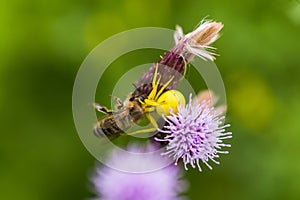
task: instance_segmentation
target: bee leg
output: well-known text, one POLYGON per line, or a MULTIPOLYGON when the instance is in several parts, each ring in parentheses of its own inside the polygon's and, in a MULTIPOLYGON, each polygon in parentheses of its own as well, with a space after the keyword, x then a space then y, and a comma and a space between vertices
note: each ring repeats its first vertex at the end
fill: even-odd
POLYGON ((93 105, 95 109, 99 111, 100 112, 104 113, 105 114, 113 114, 113 111, 109 110, 106 110, 108 109, 104 107, 99 104, 95 103, 93 105))
POLYGON ((117 108, 119 109, 124 106, 124 104, 122 100, 118 97, 114 96, 111 95, 111 99, 112 97, 115 101, 116 99, 117 104, 118 102, 117 108))
POLYGON ((145 114, 147 118, 148 118, 150 122, 154 127, 152 128, 145 129, 139 130, 129 133, 126 134, 128 135, 133 135, 143 133, 148 133, 152 132, 157 131, 158 127, 157 123, 153 117, 148 113, 145 114))

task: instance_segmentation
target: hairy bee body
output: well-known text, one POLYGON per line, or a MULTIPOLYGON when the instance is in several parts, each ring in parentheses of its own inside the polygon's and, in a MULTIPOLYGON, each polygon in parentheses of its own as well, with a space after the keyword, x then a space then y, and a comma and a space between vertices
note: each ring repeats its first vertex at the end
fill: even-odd
POLYGON ((144 112, 139 102, 137 101, 128 101, 126 104, 121 106, 118 111, 109 113, 104 117, 100 119, 96 125, 93 130, 94 134, 99 137, 104 135, 106 136, 111 140, 118 137, 119 136, 131 127, 137 122, 144 116, 144 112))

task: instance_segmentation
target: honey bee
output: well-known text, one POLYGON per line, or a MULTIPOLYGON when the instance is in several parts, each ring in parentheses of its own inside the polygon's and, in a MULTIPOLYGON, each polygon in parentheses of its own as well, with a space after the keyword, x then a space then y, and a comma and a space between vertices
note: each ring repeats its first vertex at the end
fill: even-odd
POLYGON ((158 127, 156 120, 151 114, 155 113, 161 116, 164 115, 170 115, 170 108, 176 115, 178 105, 185 105, 185 99, 182 93, 177 90, 168 90, 167 87, 172 80, 172 78, 166 83, 159 88, 160 84, 160 79, 156 80, 157 78, 157 72, 158 66, 157 64, 155 72, 153 76, 152 85, 152 89, 149 95, 142 94, 137 96, 131 96, 124 104, 119 98, 115 98, 119 104, 117 107, 119 109, 116 111, 109 111, 104 107, 98 104, 94 104, 94 107, 99 111, 108 115, 98 121, 93 131, 96 136, 103 136, 103 134, 111 140, 116 138, 121 135, 135 124, 145 117, 146 117, 153 126, 152 128, 149 128, 135 131, 130 133, 125 133, 128 135, 132 135, 140 133, 151 132, 156 131, 158 127))
POLYGON ((99 120, 93 130, 94 134, 99 137, 99 136, 103 136, 104 133, 110 140, 114 139, 118 137, 123 133, 130 128, 141 119, 143 118, 144 114, 144 112, 139 102, 137 101, 128 101, 125 105, 122 103, 117 111, 109 111, 104 107, 98 104, 95 104, 95 108, 99 111, 104 113, 108 115, 99 120))

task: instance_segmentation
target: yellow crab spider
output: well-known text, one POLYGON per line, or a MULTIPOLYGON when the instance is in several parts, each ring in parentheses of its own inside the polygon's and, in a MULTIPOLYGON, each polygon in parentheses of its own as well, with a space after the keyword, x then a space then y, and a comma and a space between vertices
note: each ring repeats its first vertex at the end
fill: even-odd
POLYGON ((157 78, 158 65, 157 63, 155 70, 155 72, 153 76, 152 85, 152 90, 148 96, 144 101, 140 100, 141 105, 145 115, 150 122, 153 126, 153 128, 152 128, 141 130, 136 131, 129 134, 129 135, 148 132, 152 132, 157 130, 158 126, 156 120, 149 114, 152 112, 156 112, 159 116, 166 115, 170 115, 170 109, 172 110, 175 115, 178 111, 178 106, 180 105, 184 106, 185 104, 185 99, 183 95, 180 91, 176 90, 169 90, 165 92, 163 92, 173 79, 174 77, 171 78, 168 82, 163 85, 159 91, 158 90, 160 79, 156 80, 157 78))

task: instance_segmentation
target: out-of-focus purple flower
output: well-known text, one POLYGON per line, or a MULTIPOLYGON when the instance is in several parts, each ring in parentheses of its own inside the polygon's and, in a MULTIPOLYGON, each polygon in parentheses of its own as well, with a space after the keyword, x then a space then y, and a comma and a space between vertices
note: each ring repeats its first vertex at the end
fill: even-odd
POLYGON ((166 151, 161 155, 167 155, 173 158, 176 166, 180 159, 182 159, 186 170, 188 169, 186 165, 190 164, 193 168, 198 167, 199 171, 203 171, 200 166, 200 161, 207 165, 208 169, 213 169, 208 162, 210 160, 217 164, 220 163, 214 159, 219 157, 219 154, 227 154, 229 151, 222 151, 221 147, 230 147, 230 144, 224 144, 222 140, 231 138, 231 132, 226 132, 225 129, 230 124, 222 125, 225 118, 224 116, 220 116, 221 113, 216 112, 214 108, 210 106, 210 102, 204 101, 200 104, 192 102, 192 95, 190 95, 189 103, 185 106, 178 106, 178 114, 173 114, 164 118, 167 123, 162 130, 158 130, 163 134, 166 134, 164 138, 156 139, 158 141, 167 142, 166 151))
MULTIPOLYGON (((181 180, 182 176, 179 167, 172 165, 167 166, 167 167, 150 172, 141 173, 125 172, 103 166, 104 167, 97 167, 94 176, 91 178, 94 185, 95 191, 98 197, 95 199, 108 200, 159 200, 163 199, 165 200, 184 199, 178 195, 187 189, 187 185, 185 181, 181 180)), ((134 170, 138 165, 140 172, 144 167, 146 171, 150 166, 157 166, 157 162, 165 162, 164 158, 158 154, 154 154, 150 157, 143 158, 142 156, 136 157, 127 156, 129 155, 124 152, 112 152, 110 158, 110 162, 115 164, 116 168, 118 164, 122 169, 122 165, 127 165, 127 168, 131 166, 134 170)), ((144 148, 137 146, 129 146, 128 151, 136 153, 141 153, 146 152, 144 148)))

